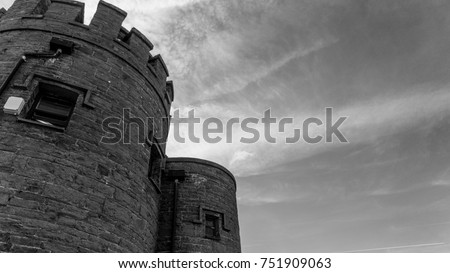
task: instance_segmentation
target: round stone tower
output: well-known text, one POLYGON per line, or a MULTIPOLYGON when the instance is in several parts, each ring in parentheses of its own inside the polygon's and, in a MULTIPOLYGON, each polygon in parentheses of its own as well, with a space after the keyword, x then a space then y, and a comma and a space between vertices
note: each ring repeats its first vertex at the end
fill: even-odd
POLYGON ((163 196, 161 201, 160 220, 160 227, 157 251, 164 252, 241 252, 236 197, 236 182, 234 177, 228 170, 213 162, 191 158, 171 158, 164 161, 164 177, 162 185, 163 196))
POLYGON ((150 55, 153 44, 136 29, 127 30, 121 26, 127 13, 101 0, 90 24, 84 25, 84 3, 66 0, 17 0, 8 10, 0 9, 0 122, 0 252, 134 252, 175 251, 235 252, 240 250, 234 179, 230 173, 218 165, 197 160, 168 159, 164 152, 169 126, 170 108, 174 96, 172 83, 167 81, 168 73, 162 57, 150 55), (169 218, 162 212, 171 212, 169 218))

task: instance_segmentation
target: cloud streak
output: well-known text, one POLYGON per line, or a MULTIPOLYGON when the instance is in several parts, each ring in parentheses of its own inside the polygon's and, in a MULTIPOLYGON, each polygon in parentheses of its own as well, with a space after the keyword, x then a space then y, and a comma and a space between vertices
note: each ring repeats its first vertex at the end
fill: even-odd
MULTIPOLYGON (((246 251, 308 251, 346 251, 353 249, 383 251, 385 246, 409 246, 403 250, 417 249, 417 242, 444 242, 429 246, 445 249, 449 233, 446 225, 427 225, 448 222, 449 205, 450 115, 450 54, 450 2, 443 0, 287 0, 283 1, 267 0, 199 0, 137 1, 109 0, 129 13, 125 23, 126 28, 137 27, 156 45, 153 54, 161 53, 169 68, 176 92, 174 107, 186 112, 194 107, 199 118, 217 117, 225 122, 232 117, 260 117, 269 107, 276 117, 293 117, 298 122, 291 127, 299 128, 302 121, 309 117, 323 117, 325 107, 333 107, 335 116, 348 116, 341 130, 351 143, 310 145, 300 143, 295 145, 271 144, 261 141, 253 145, 237 143, 216 145, 184 143, 169 142, 168 156, 195 156, 215 161, 231 169, 237 177, 243 244, 246 251)), ((86 8, 88 22, 98 2, 88 0, 86 8)), ((237 127, 233 138, 245 136, 237 127)), ((0 5, 9 6, 8 1, 0 0, 0 5)))

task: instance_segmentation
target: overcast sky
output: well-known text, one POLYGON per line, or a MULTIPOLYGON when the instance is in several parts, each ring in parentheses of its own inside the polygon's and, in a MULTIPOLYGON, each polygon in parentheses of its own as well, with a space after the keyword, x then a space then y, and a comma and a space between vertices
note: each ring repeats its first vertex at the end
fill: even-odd
MULTIPOLYGON (((198 117, 216 117, 226 122, 230 118, 262 117, 265 110, 270 108, 275 117, 294 117, 297 128, 308 117, 323 117, 326 107, 332 107, 335 115, 349 117, 340 128, 350 143, 288 144, 270 144, 263 140, 251 145, 238 143, 200 144, 171 142, 167 152, 169 156, 198 157, 215 161, 230 169, 237 177, 242 246, 244 252, 337 252, 367 250, 442 251, 450 252, 450 31, 450 1, 442 0, 153 0, 108 0, 128 12, 125 27, 135 26, 155 44, 154 54, 160 53, 166 62, 175 86, 175 101, 173 107, 184 112, 194 108, 198 117)), ((87 24, 98 1, 86 1, 87 24)), ((0 0, 0 6, 10 7, 12 0, 0 0)), ((236 128, 234 133, 237 138, 245 134, 236 128)))

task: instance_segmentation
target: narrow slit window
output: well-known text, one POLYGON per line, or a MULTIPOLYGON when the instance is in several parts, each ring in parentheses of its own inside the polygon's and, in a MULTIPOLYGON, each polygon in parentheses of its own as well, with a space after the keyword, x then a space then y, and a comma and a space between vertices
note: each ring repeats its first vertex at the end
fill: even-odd
POLYGON ((160 187, 162 157, 158 149, 156 144, 152 144, 150 154, 149 164, 148 171, 148 177, 153 183, 159 187, 160 187))

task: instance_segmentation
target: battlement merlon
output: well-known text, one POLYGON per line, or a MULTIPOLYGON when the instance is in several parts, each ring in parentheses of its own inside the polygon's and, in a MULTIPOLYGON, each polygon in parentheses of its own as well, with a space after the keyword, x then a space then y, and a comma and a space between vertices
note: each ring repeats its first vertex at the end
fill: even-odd
POLYGON ((148 62, 153 68, 156 72, 160 78, 167 78, 169 75, 169 73, 166 65, 163 59, 159 53, 158 55, 154 56, 150 56, 148 62))
POLYGON ((92 19, 90 24, 90 28, 97 31, 102 33, 109 38, 113 39, 117 38, 119 33, 121 29, 122 24, 127 15, 127 13, 121 9, 113 5, 101 0, 98 5, 97 10, 92 19))
POLYGON ((0 18, 6 13, 6 9, 2 8, 0 10, 0 18))
POLYGON ((6 19, 18 17, 28 16, 38 14, 43 14, 51 3, 50 0, 15 0, 12 5, 7 11, 3 17, 2 18, 2 19, 6 19))
POLYGON ((125 43, 134 54, 140 59, 144 60, 148 59, 150 55, 150 51, 154 48, 153 44, 147 39, 148 38, 135 28, 133 27, 130 32, 126 31, 123 27, 121 30, 124 35, 123 37, 118 39, 125 43))
POLYGON ((68 0, 51 0, 51 4, 45 13, 45 17, 48 18, 62 21, 84 23, 85 4, 81 2, 68 0))

